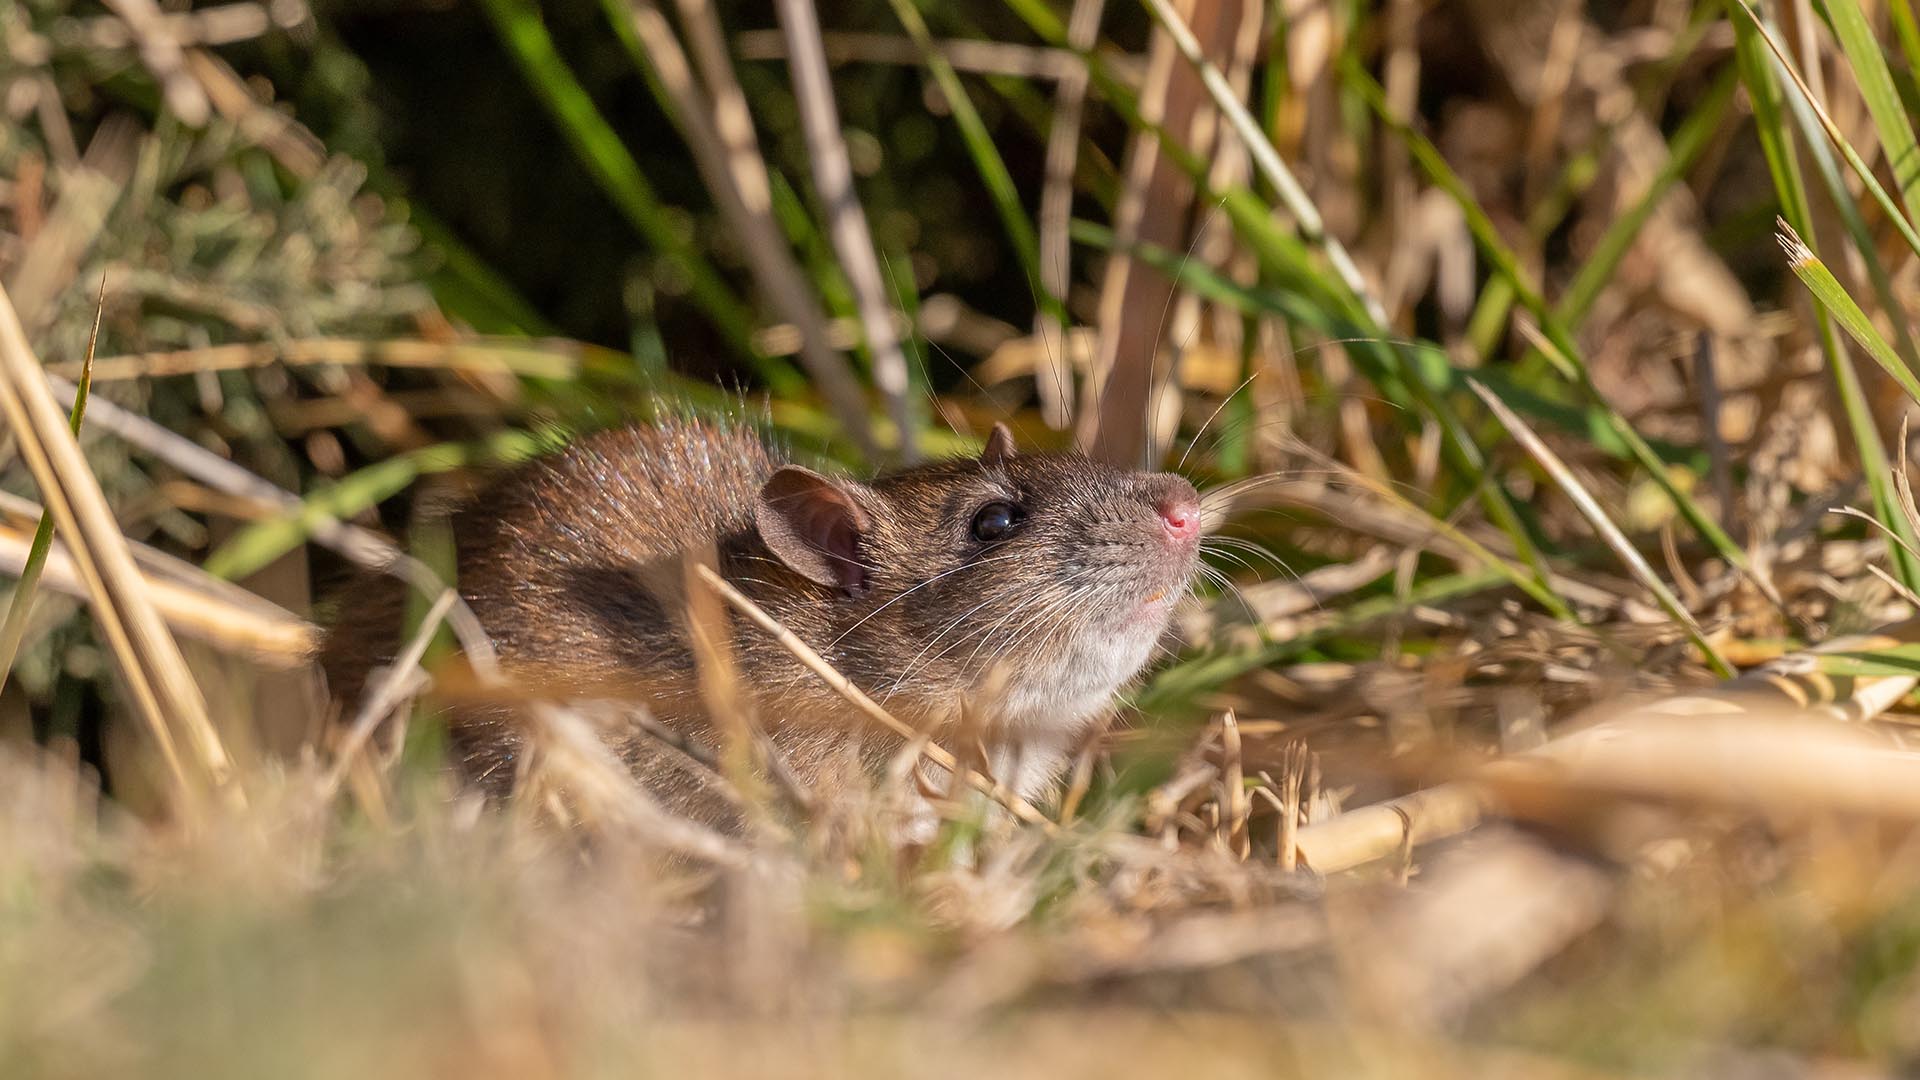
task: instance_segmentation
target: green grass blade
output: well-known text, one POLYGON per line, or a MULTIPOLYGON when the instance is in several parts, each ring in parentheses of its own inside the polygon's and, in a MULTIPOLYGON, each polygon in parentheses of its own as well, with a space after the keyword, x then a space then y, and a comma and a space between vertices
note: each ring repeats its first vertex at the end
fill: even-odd
POLYGON ((1872 117, 1889 167, 1909 216, 1920 221, 1920 150, 1903 101, 1897 92, 1878 39, 1857 0, 1825 0, 1830 23, 1872 117))
POLYGON ((480 464, 507 464, 524 460, 554 447, 563 434, 558 432, 536 434, 515 429, 498 432, 475 442, 439 444, 392 457, 348 474, 339 481, 307 496, 296 514, 279 515, 247 526, 209 555, 203 567, 209 574, 230 579, 253 573, 305 542, 320 522, 348 518, 397 493, 422 476, 480 464))
POLYGON ((1920 671, 1920 644, 1907 643, 1867 652, 1814 653, 1816 670, 1829 675, 1852 678, 1882 678, 1912 676, 1920 671))
MULTIPOLYGON (((1076 218, 1069 225, 1073 241, 1107 252, 1122 250, 1200 297, 1254 317, 1276 316, 1311 329, 1335 345, 1383 344, 1418 354, 1446 370, 1436 373, 1450 379, 1449 389, 1467 389, 1457 370, 1448 366, 1445 348, 1429 342, 1389 337, 1367 337, 1355 324, 1333 318, 1325 307, 1300 294, 1268 287, 1243 285, 1172 250, 1145 241, 1122 246, 1110 227, 1076 218)), ((1515 385, 1496 369, 1482 369, 1475 373, 1520 414, 1555 426, 1589 441, 1595 448, 1615 458, 1631 460, 1630 452, 1603 411, 1595 406, 1559 400, 1515 385)), ((1662 461, 1683 461, 1701 456, 1695 452, 1667 445, 1654 446, 1662 461)))
POLYGON ((1873 171, 1853 148, 1837 125, 1815 99, 1771 30, 1744 0, 1730 0, 1744 17, 1734 19, 1737 28, 1743 21, 1754 31, 1772 54, 1774 62, 1817 118, 1821 128, 1834 148, 1838 150, 1862 183, 1865 190, 1884 211, 1911 250, 1920 256, 1920 235, 1879 182, 1873 171))
POLYGON ((1721 72, 1697 106, 1676 131, 1670 141, 1668 157, 1640 198, 1624 213, 1613 219, 1557 304, 1556 313, 1569 327, 1578 327, 1627 254, 1645 224, 1671 189, 1695 164, 1724 125, 1737 81, 1737 71, 1729 66, 1721 72))
MULTIPOLYGON (((1348 84, 1354 88, 1384 126, 1402 142, 1413 160, 1430 182, 1450 197, 1465 216, 1470 235, 1496 275, 1509 284, 1522 308, 1538 319, 1549 335, 1566 339, 1562 354, 1572 354, 1571 341, 1540 289, 1523 270, 1517 255, 1500 236, 1499 230, 1435 145, 1395 113, 1380 84, 1350 55, 1342 58, 1342 71, 1348 84)), ((1578 381, 1578 372, 1569 366, 1560 372, 1571 381, 1578 381)))
MULTIPOLYGON (((1785 96, 1777 82, 1758 24, 1729 11, 1735 34, 1736 58, 1755 118, 1755 129, 1780 202, 1780 214, 1795 231, 1811 238, 1811 206, 1797 155, 1788 141, 1792 127, 1785 121, 1781 107, 1785 96)), ((1872 495, 1877 519, 1904 541, 1894 545, 1893 562, 1903 582, 1911 588, 1920 580, 1920 563, 1907 548, 1916 546, 1912 528, 1898 506, 1892 485, 1887 453, 1856 372, 1824 307, 1816 303, 1813 307, 1815 336, 1834 381, 1872 495)), ((1739 1, 1727 0, 1730 9, 1739 1)))
POLYGON ((1205 59, 1185 22, 1163 3, 1147 0, 1154 17, 1166 28, 1254 159, 1261 176, 1274 186, 1297 224, 1298 237, 1279 227, 1270 206, 1245 186, 1216 192, 1208 181, 1209 163, 1196 157, 1176 136, 1140 116, 1133 92, 1114 78, 1095 51, 1073 49, 1055 21, 1039 18, 1020 4, 1011 5, 1052 46, 1071 49, 1087 63, 1091 80, 1131 130, 1153 136, 1168 159, 1190 177, 1200 201, 1221 203, 1239 236, 1267 272, 1299 285, 1303 294, 1342 316, 1359 331, 1351 336, 1368 345, 1355 352, 1370 366, 1366 374, 1391 398, 1397 385, 1405 391, 1406 402, 1441 426, 1444 453, 1461 481, 1477 494, 1493 524, 1508 535, 1539 583, 1549 578, 1545 559, 1504 489, 1486 475, 1484 456, 1463 419, 1446 396, 1450 379, 1432 380, 1415 353, 1399 351, 1391 345, 1383 314, 1339 240, 1326 235, 1320 215, 1256 121, 1234 95, 1217 68, 1205 59), (1318 248, 1336 273, 1331 277, 1310 257, 1308 243, 1318 248))
POLYGON ((1836 321, 1912 396, 1920 389, 1908 367, 1900 362, 1866 317, 1829 271, 1782 220, 1782 242, 1794 271, 1815 296, 1817 320, 1829 365, 1836 378, 1846 416, 1861 453, 1861 464, 1874 502, 1876 519, 1900 541, 1890 546, 1891 561, 1908 589, 1920 589, 1920 537, 1916 537, 1910 518, 1902 510, 1894 488, 1892 466, 1856 372, 1833 330, 1836 321))
POLYGON ((1731 678, 1736 672, 1706 638, 1705 633, 1691 614, 1660 578, 1591 494, 1559 457, 1510 409, 1493 393, 1477 381, 1469 380, 1469 385, 1503 425, 1565 492, 1603 540, 1612 548, 1636 579, 1653 594, 1660 605, 1683 628, 1714 670, 1723 677, 1731 678))
POLYGON ((1392 488, 1356 471, 1348 478, 1354 483, 1365 487, 1383 501, 1409 515, 1421 518, 1426 526, 1458 546, 1487 569, 1498 574, 1540 604, 1546 610, 1565 621, 1577 621, 1572 611, 1546 581, 1537 580, 1480 543, 1450 521, 1406 498, 1392 488))
POLYGON ((1066 25, 1044 0, 1006 0, 1006 4, 1041 37, 1056 44, 1066 39, 1066 25))
MULTIPOLYGON (((1472 237, 1497 274, 1510 283, 1521 306, 1535 317, 1545 341, 1535 343, 1551 365, 1584 393, 1606 418, 1607 426, 1631 456, 1651 476, 1689 525, 1723 558, 1746 575, 1777 608, 1785 605, 1774 586, 1755 572, 1744 551, 1691 495, 1676 484, 1657 453, 1606 399, 1576 347, 1570 329, 1521 270, 1517 257, 1500 237, 1495 226, 1433 144, 1394 114, 1381 88, 1356 62, 1343 62, 1347 76, 1379 118, 1402 138, 1413 158, 1433 183, 1451 196, 1465 215, 1472 237)), ((1731 83, 1722 89, 1730 93, 1731 83)))
MULTIPOLYGON (((1828 194, 1833 208, 1862 262, 1881 309, 1890 312, 1903 310, 1893 290, 1892 280, 1880 255, 1878 246, 1851 192, 1847 190, 1842 175, 1829 146, 1818 136, 1817 124, 1805 102, 1796 96, 1787 102, 1802 133, 1807 156, 1828 194)), ((1890 319, 1896 335, 1892 343, 1909 370, 1920 371, 1920 353, 1906 319, 1890 319)))
MULTIPOLYGON (((30 544, 29 551, 11 598, 4 623, 0 625, 0 689, 4 689, 26 632, 34 596, 51 548, 55 524, 50 510, 43 510, 30 544)), ((102 277, 100 301, 84 357, 69 418, 70 429, 77 439, 81 429, 91 382, 96 345, 104 304, 105 281, 102 277)))
POLYGON ((1917 23, 1911 6, 1907 0, 1888 0, 1889 16, 1896 38, 1906 59, 1909 73, 1920 74, 1920 23, 1917 23))
POLYGON ((1755 120, 1755 133, 1774 180, 1783 216, 1797 229, 1811 229, 1811 210, 1802 173, 1789 141, 1790 126, 1785 122, 1782 110, 1784 95, 1779 87, 1761 41, 1759 24, 1740 15, 1745 6, 1738 0, 1727 0, 1729 19, 1735 34, 1736 60, 1755 120))
POLYGON ((558 52, 536 6, 528 0, 483 0, 482 5, 502 42, 591 175, 625 217, 667 262, 686 277, 690 296, 734 348, 757 365, 762 359, 750 344, 756 319, 703 255, 679 233, 644 173, 558 52))
POLYGON ((926 22, 912 0, 889 0, 899 22, 915 43, 948 104, 975 167, 990 196, 1003 227, 1033 288, 1040 291, 1039 304, 1051 317, 1065 319, 1066 313, 1061 299, 1044 294, 1036 231, 1021 201, 1018 189, 992 137, 957 72, 936 46, 926 22))
POLYGON ((1783 217, 1779 222, 1781 244, 1788 256, 1790 267, 1819 303, 1866 352, 1916 403, 1920 403, 1920 382, 1873 325, 1871 320, 1845 290, 1827 267, 1807 246, 1783 217))
POLYGON ((1159 670, 1135 696, 1132 702, 1150 713, 1165 714, 1193 708, 1193 701, 1244 674, 1309 652, 1334 637, 1364 628, 1378 620, 1403 615, 1423 605, 1438 605, 1504 586, 1508 579, 1495 571, 1475 571, 1443 575, 1416 584, 1403 595, 1371 596, 1348 605, 1330 624, 1284 640, 1276 640, 1257 648, 1219 647, 1159 670))
MULTIPOLYGON (((1475 492, 1493 525, 1505 533, 1540 583, 1550 577, 1545 558, 1504 488, 1487 475, 1484 454, 1465 420, 1448 398, 1453 375, 1442 352, 1438 364, 1425 348, 1402 348, 1369 314, 1361 300, 1313 265, 1304 243, 1279 229, 1268 207, 1244 188, 1227 192, 1222 201, 1236 230, 1265 269, 1299 288, 1302 295, 1350 330, 1339 335, 1362 371, 1390 400, 1436 422, 1443 434, 1443 452, 1461 485, 1475 492)), ((1204 186, 1204 176, 1195 176, 1195 184, 1204 186)))
POLYGON ((1193 68, 1221 114, 1235 132, 1259 173, 1273 188, 1304 238, 1320 249, 1345 286, 1373 322, 1384 327, 1389 322, 1386 311, 1361 274, 1342 242, 1326 230, 1323 216, 1264 131, 1239 98, 1219 68, 1205 57, 1202 47, 1184 19, 1167 0, 1143 0, 1155 20, 1164 29, 1176 48, 1193 68))

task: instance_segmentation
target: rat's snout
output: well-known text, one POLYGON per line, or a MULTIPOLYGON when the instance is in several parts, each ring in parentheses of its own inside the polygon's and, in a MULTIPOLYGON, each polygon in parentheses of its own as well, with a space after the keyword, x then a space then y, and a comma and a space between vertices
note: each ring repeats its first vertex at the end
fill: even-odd
POLYGON ((1198 494, 1187 480, 1174 476, 1165 476, 1155 499, 1155 508, 1170 538, 1177 543, 1184 545, 1197 543, 1201 528, 1201 509, 1198 494))

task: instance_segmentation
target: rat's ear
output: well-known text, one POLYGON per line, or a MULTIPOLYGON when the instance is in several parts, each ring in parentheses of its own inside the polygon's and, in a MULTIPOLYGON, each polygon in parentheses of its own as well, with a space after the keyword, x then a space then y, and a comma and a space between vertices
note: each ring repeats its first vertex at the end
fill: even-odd
POLYGON ((1016 455, 1014 437, 1009 427, 1003 422, 996 422, 991 430, 980 458, 983 465, 995 466, 1011 459, 1016 455))
POLYGON ((756 526, 764 543, 785 565, 810 580, 856 593, 867 589, 867 570, 859 561, 859 539, 869 526, 868 518, 845 486, 801 466, 782 466, 763 484, 755 511, 756 526))

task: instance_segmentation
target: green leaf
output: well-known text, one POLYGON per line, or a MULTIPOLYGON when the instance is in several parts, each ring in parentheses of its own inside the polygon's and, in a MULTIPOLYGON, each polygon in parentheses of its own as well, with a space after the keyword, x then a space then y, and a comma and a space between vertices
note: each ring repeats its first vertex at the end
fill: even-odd
MULTIPOLYGON (((1736 59, 1755 117, 1755 129, 1779 199, 1781 217, 1811 242, 1811 206, 1796 152, 1789 142, 1792 128, 1785 122, 1781 108, 1785 97, 1775 78, 1775 66, 1769 59, 1759 23, 1739 15, 1740 0, 1728 0, 1730 21, 1735 33, 1736 59)), ((1894 545, 1894 562, 1903 583, 1915 588, 1920 581, 1920 562, 1906 549, 1916 545, 1911 527, 1900 510, 1893 489, 1886 450, 1852 363, 1824 307, 1814 304, 1815 335, 1835 384, 1873 498, 1876 519, 1907 543, 1894 545)))
POLYGON ((1744 18, 1734 18, 1737 36, 1743 23, 1750 28, 1766 46, 1779 70, 1786 75, 1794 90, 1814 114, 1831 144, 1840 152, 1867 192, 1882 209, 1912 251, 1920 256, 1920 235, 1881 185, 1872 170, 1847 140, 1841 130, 1815 99, 1770 28, 1744 0, 1728 0, 1744 18))

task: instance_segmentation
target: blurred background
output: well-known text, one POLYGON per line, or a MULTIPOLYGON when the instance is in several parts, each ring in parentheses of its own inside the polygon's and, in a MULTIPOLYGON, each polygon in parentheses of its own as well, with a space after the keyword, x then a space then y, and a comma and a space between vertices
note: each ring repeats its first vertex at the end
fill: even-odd
MULTIPOLYGON (((0 279, 28 343, 7 379, 44 366, 60 408, 91 378, 77 445, 110 514, 55 545, 38 587, 11 590, 0 719, 6 757, 0 899, 0 961, 0 1041, 45 1076, 181 1068, 208 1039, 231 1038, 234 1076, 357 1068, 580 1076, 631 1058, 633 1024, 676 1019, 646 1061, 696 1055, 739 1070, 787 1052, 795 1014, 834 1018, 823 1075, 899 1069, 922 1039, 954 1076, 1008 1053, 1051 1076, 1083 1050, 1075 1029, 1113 1031, 1119 1071, 1215 1059, 1323 1073, 1858 1075, 1920 1055, 1920 877, 1907 830, 1909 779, 1819 744, 1774 772, 1698 744, 1646 752, 1675 767, 1513 783, 1504 819, 1415 857, 1481 821, 1481 798, 1446 785, 1496 757, 1550 749, 1578 710, 1628 693, 1719 694, 1715 680, 1839 639, 1762 711, 1843 715, 1889 753, 1906 748, 1920 528, 1906 473, 1920 359, 1909 318, 1920 283, 1919 31, 1908 0, 1126 0, 777 0, 772 6, 701 0, 0 0, 0 279), (589 431, 669 411, 738 411, 807 461, 864 469, 971 450, 1001 420, 1025 443, 1187 473, 1208 495, 1207 569, 1163 662, 1079 763, 1050 834, 994 841, 963 820, 924 863, 819 828, 752 850, 799 875, 728 865, 699 934, 681 935, 687 886, 652 862, 609 858, 586 872, 554 833, 496 821, 439 785, 431 710, 421 710, 400 759, 304 802, 326 724, 356 707, 329 699, 304 662, 339 584, 361 567, 389 566, 431 596, 448 575, 445 511, 482 476, 589 431), (138 587, 178 643, 212 737, 173 714, 212 781, 233 770, 249 804, 212 831, 168 831, 183 804, 142 725, 168 714, 166 648, 104 630, 83 558, 106 532, 129 541, 138 587), (698 1026, 716 1015, 778 1021, 733 1045, 698 1026), (1352 810, 1439 787, 1441 798, 1359 821, 1352 810), (290 998, 253 956, 314 975, 290 998), (1194 1010, 1189 1029, 1133 1026, 1157 1009, 1194 1010), (75 989, 51 1004, 4 990, 47 981, 75 989), (713 949, 712 977, 688 977, 676 958, 713 949), (323 1046, 316 1015, 367 1037, 323 1046)), ((30 569, 45 498, 30 465, 56 430, 0 432, 0 572, 30 569)))

